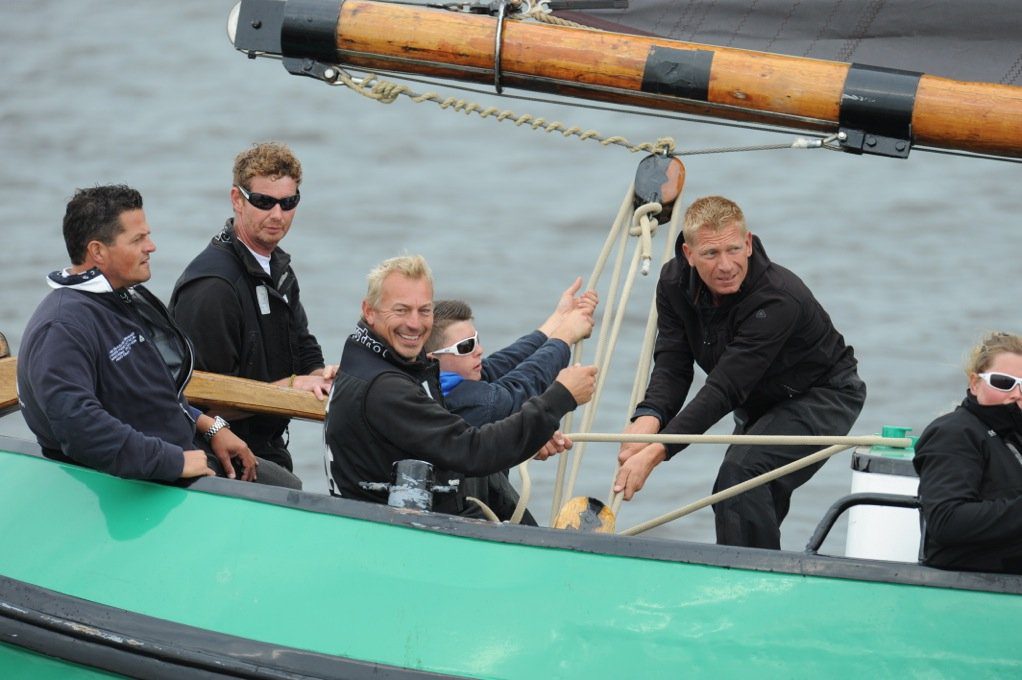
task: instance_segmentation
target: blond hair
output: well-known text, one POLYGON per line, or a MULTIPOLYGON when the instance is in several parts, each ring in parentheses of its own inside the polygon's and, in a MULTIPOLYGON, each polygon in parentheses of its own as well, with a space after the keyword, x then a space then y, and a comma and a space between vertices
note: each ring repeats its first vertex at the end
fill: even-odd
POLYGON ((420 255, 402 255, 385 260, 372 269, 367 276, 367 292, 365 300, 370 307, 376 308, 380 303, 382 296, 382 288, 384 280, 392 273, 398 273, 412 280, 426 279, 433 289, 433 278, 429 266, 424 257, 420 255))
POLYGON ((300 185, 302 178, 302 170, 300 162, 287 145, 276 142, 266 142, 256 144, 236 156, 233 169, 233 184, 250 190, 250 182, 255 177, 264 176, 275 180, 284 177, 289 177, 294 180, 296 184, 300 185))
POLYGON ((731 200, 721 196, 706 196, 698 199, 692 203, 686 211, 683 220, 683 232, 685 243, 691 247, 695 245, 696 238, 700 229, 706 228, 716 233, 732 225, 739 225, 742 237, 748 232, 743 212, 739 206, 731 200))
POLYGON ((1009 353, 1022 355, 1022 337, 1004 332, 991 332, 977 345, 972 348, 966 363, 965 369, 967 376, 972 377, 972 375, 984 372, 989 368, 997 356, 1004 353, 1009 353))

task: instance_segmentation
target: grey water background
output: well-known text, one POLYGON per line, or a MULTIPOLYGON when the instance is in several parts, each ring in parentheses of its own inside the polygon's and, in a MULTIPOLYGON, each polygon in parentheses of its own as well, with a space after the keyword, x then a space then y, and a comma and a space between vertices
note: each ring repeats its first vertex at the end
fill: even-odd
MULTIPOLYGON (((641 155, 408 101, 383 106, 351 92, 287 74, 278 61, 247 59, 228 44, 224 25, 233 0, 167 2, 8 0, 0 6, 0 219, 5 243, 0 260, 0 325, 17 355, 23 328, 46 289, 44 274, 67 264, 59 226, 66 201, 77 187, 123 182, 140 188, 156 245, 150 287, 166 301, 180 271, 228 217, 232 157, 253 142, 275 138, 292 146, 304 164, 303 201, 284 247, 293 255, 312 325, 329 361, 338 361, 343 340, 356 321, 366 272, 381 259, 404 252, 425 254, 435 271, 438 297, 463 297, 473 305, 485 347, 493 351, 540 324, 574 276, 588 276, 641 155)), ((684 200, 719 192, 738 201, 773 259, 797 272, 810 286, 856 351, 870 396, 853 434, 874 434, 885 424, 909 426, 916 433, 962 397, 964 352, 987 330, 1022 331, 1018 307, 1020 166, 916 152, 906 161, 866 158, 815 150, 690 156, 684 200)), ((681 149, 772 143, 795 137, 480 95, 479 102, 643 141, 673 135, 681 149)), ((723 448, 696 445, 656 470, 637 500, 623 506, 618 522, 624 528, 709 494, 723 448)), ((617 432, 624 424, 640 336, 656 273, 637 285, 594 431, 617 432)), ((850 487, 849 452, 840 454, 796 494, 783 533, 784 548, 801 549, 823 511, 850 487)), ((326 492, 320 426, 310 422, 292 425, 291 448, 307 490, 326 492)), ((606 497, 614 467, 615 445, 589 445, 575 493, 606 497)), ((657 536, 713 541, 712 511, 707 509, 649 533, 657 536)), ((544 523, 549 516, 555 461, 530 464, 534 485, 531 506, 544 523)), ((0 433, 31 438, 17 414, 0 419, 0 433)), ((843 551, 843 527, 825 546, 833 553, 843 551)), ((727 419, 711 431, 730 432, 727 419)))

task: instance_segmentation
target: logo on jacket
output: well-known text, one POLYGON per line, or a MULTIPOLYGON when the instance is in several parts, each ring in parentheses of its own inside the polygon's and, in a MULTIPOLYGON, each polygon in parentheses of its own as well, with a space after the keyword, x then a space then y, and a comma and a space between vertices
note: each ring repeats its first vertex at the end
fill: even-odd
POLYGON ((371 351, 383 357, 387 357, 388 351, 385 345, 381 343, 370 335, 368 330, 361 327, 357 327, 354 333, 350 336, 353 341, 364 346, 371 351))
POLYGON ((755 312, 754 317, 757 319, 764 319, 768 316, 767 315, 765 311, 766 310, 760 309, 755 312))
POLYGON ((116 345, 109 350, 108 355, 112 361, 117 362, 129 355, 133 347, 139 340, 135 333, 129 333, 116 345))

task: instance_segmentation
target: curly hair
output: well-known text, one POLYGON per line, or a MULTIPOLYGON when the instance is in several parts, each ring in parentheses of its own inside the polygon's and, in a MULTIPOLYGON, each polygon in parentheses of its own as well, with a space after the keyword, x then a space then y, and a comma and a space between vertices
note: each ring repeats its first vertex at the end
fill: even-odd
POLYGON ((233 184, 250 190, 250 183, 253 178, 259 176, 264 176, 276 179, 283 177, 291 177, 299 186, 302 178, 302 170, 300 162, 287 145, 275 142, 266 142, 256 144, 236 156, 233 169, 233 184))

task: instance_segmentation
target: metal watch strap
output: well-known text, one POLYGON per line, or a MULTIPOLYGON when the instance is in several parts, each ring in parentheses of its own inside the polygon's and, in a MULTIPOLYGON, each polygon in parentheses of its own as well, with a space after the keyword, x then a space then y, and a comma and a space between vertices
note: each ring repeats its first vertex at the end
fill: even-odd
POLYGON ((230 427, 229 423, 220 416, 215 416, 213 425, 203 434, 203 436, 206 442, 211 442, 216 433, 225 427, 229 429, 230 427))

